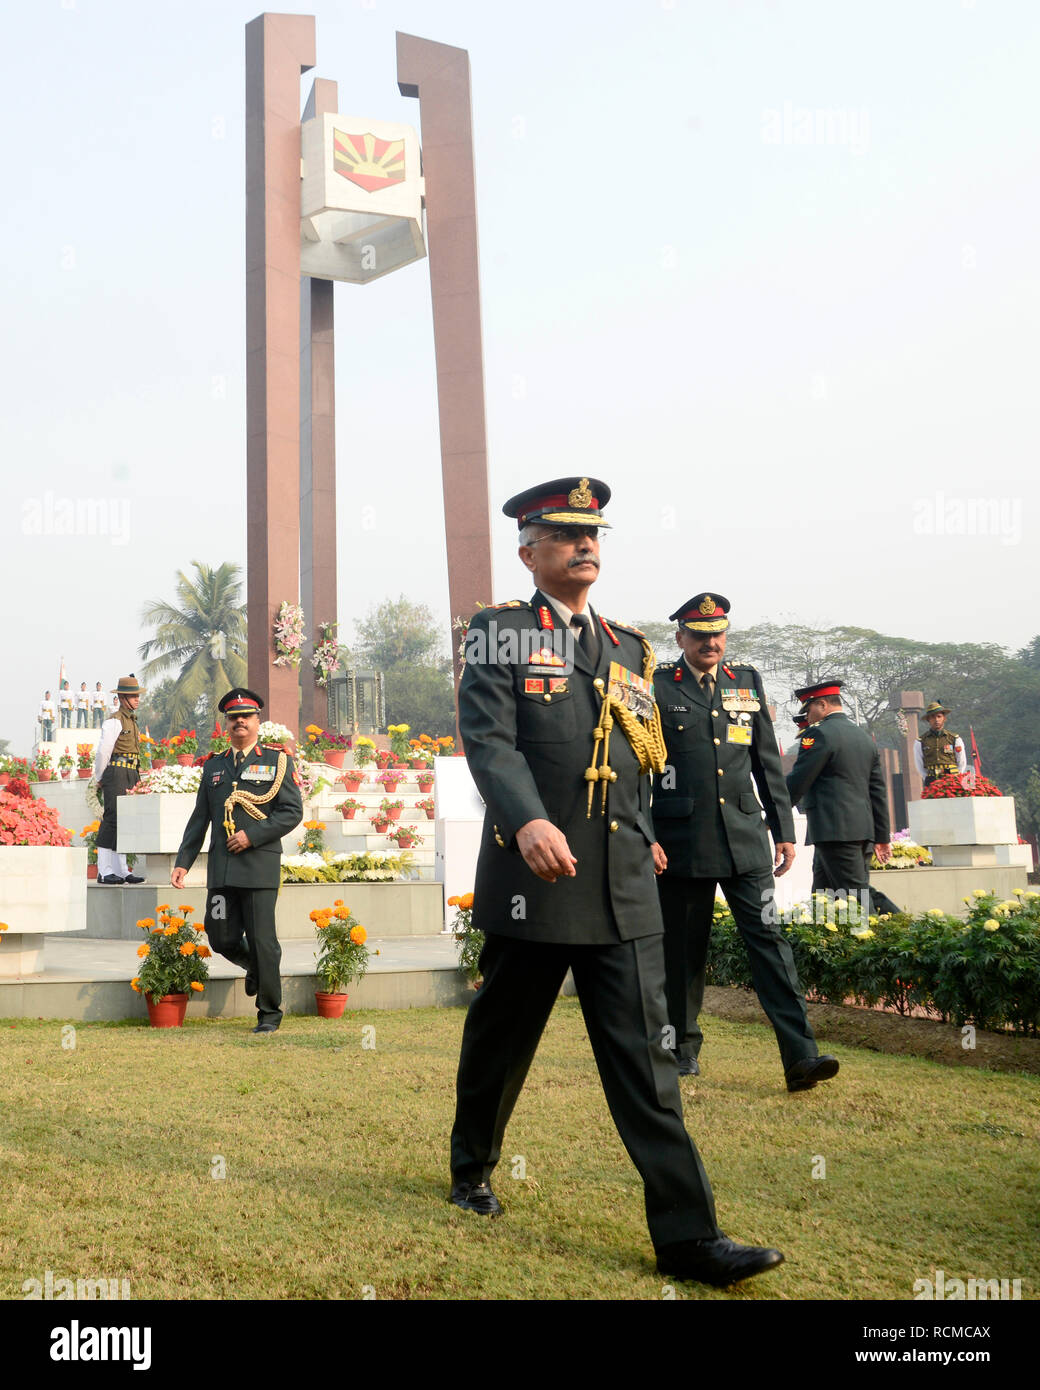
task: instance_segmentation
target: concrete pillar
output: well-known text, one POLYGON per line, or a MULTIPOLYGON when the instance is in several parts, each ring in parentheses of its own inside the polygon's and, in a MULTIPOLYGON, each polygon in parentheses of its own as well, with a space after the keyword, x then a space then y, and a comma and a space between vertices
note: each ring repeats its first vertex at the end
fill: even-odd
POLYGON ((315 24, 313 16, 262 14, 246 25, 246 325, 247 383, 247 618, 249 629, 249 685, 267 698, 266 716, 296 729, 298 722, 298 672, 291 667, 274 667, 272 624, 281 600, 299 601, 300 522, 299 448, 300 437, 300 76, 315 63, 315 24))

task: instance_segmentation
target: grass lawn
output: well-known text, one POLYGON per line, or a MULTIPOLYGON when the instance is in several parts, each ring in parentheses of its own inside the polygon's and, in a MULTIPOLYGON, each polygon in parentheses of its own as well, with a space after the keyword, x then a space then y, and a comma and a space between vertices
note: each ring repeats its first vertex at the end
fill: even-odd
MULTIPOLYGON (((507 1213, 495 1222, 459 1212, 447 1204, 447 1151, 463 1012, 449 1009, 347 1014, 340 1022, 288 1016, 277 1035, 253 1037, 246 1021, 194 1021, 181 1030, 156 1031, 142 1024, 76 1024, 74 1048, 63 1047, 60 1022, 0 1023, 0 1298, 19 1298, 29 1278, 129 1278, 132 1298, 362 1298, 369 1289, 379 1298, 656 1299, 663 1295, 643 1217, 641 1185, 609 1118, 576 1000, 558 1003, 511 1123, 494 1185, 507 1213), (512 1155, 522 1156, 526 1177, 512 1177, 512 1155)), ((834 1045, 843 1065, 838 1080, 801 1095, 787 1095, 771 1030, 707 1018, 703 1076, 682 1083, 687 1122, 713 1181, 721 1228, 740 1241, 778 1245, 788 1257, 784 1267, 728 1292, 680 1285, 679 1297, 757 1300, 913 1298, 913 1282, 942 1268, 947 1277, 1021 1278, 1023 1299, 1038 1296, 1036 1225, 1040 1077, 952 1069, 933 1062, 834 1045)))

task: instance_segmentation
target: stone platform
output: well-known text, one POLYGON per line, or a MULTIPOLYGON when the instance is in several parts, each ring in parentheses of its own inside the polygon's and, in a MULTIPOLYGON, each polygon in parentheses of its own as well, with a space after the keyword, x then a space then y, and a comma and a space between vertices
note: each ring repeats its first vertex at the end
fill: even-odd
MULTIPOLYGON (((129 981, 138 974, 140 962, 130 941, 102 941, 54 937, 45 939, 42 971, 15 981, 0 981, 0 1019, 34 1018, 93 1021, 147 1018, 145 999, 130 989, 129 981)), ((466 1006, 473 993, 457 967, 457 948, 449 936, 434 937, 372 938, 367 942, 374 953, 365 978, 350 987, 348 1009, 392 1009, 438 1006, 466 1006)), ((187 1018, 255 1018, 255 1001, 244 994, 244 973, 215 953, 210 960, 210 980, 204 993, 190 1001, 187 1018)), ((283 1007, 287 1013, 315 1014, 314 933, 309 940, 285 940, 282 949, 283 1007)))
POLYGON ((936 907, 951 916, 964 916, 968 910, 963 900, 980 888, 1003 899, 1012 898, 1015 888, 1028 888, 1027 870, 1020 866, 991 866, 986 868, 925 866, 907 869, 870 872, 870 886, 886 893, 899 908, 910 913, 920 913, 936 907))
MULTIPOLYGON (((316 934, 308 913, 317 908, 330 907, 341 898, 372 937, 395 938, 436 935, 443 926, 443 887, 438 882, 404 882, 362 882, 327 884, 285 884, 280 890, 276 910, 276 924, 279 940, 283 943, 303 939, 313 942, 316 934)), ((185 887, 180 890, 161 885, 107 886, 90 883, 86 893, 86 936, 90 939, 141 942, 145 936, 137 925, 138 919, 155 918, 158 904, 189 905, 194 908, 193 920, 201 924, 205 908, 205 886, 185 887)))

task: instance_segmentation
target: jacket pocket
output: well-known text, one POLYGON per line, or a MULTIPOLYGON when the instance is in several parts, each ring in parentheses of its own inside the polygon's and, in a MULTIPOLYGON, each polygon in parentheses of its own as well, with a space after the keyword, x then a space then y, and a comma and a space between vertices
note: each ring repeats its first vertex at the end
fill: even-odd
POLYGON ((738 803, 740 811, 750 814, 761 814, 762 808, 755 795, 751 792, 745 792, 740 794, 738 803))
POLYGON ((573 697, 569 691, 552 693, 549 699, 542 693, 528 694, 521 692, 517 700, 517 735, 520 742, 547 743, 568 742, 576 737, 576 719, 573 697))

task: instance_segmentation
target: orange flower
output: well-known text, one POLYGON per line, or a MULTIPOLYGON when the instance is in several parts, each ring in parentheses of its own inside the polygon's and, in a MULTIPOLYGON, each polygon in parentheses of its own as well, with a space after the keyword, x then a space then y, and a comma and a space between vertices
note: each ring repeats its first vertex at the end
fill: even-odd
POLYGON ((204 991, 204 984, 199 982, 192 981, 190 984, 190 988, 195 991, 200 992, 204 991))
POLYGON ((456 895, 448 898, 447 901, 447 905, 452 906, 460 906, 460 897, 456 895))
POLYGON ((178 930, 185 925, 185 919, 178 917, 171 917, 170 921, 170 925, 175 931, 178 930))
POLYGON ((170 911, 170 905, 168 904, 157 905, 156 911, 160 914, 170 911))
POLYGON ((190 942, 182 944, 179 949, 179 953, 183 956, 188 957, 195 953, 196 948, 194 944, 190 942))
POLYGON ((165 930, 161 925, 157 925, 151 929, 152 934, 167 934, 165 930))
POLYGON ((350 936, 352 942, 359 945, 363 944, 367 938, 367 932, 363 926, 358 925, 351 929, 350 936))
POLYGON ((155 926, 154 919, 148 918, 138 920, 137 924, 140 929, 149 930, 155 926))
POLYGON ((341 920, 348 920, 350 916, 350 910, 346 907, 341 907, 336 909, 334 915, 341 920))
POLYGON ((179 905, 178 910, 186 916, 192 913, 195 909, 190 905, 179 905))
POLYGON ((150 944, 144 943, 137 948, 137 955, 142 958, 147 957, 150 952, 150 944))
POLYGON ((141 991, 139 985, 139 977, 135 977, 130 983, 130 987, 136 992, 140 993, 141 991))
POLYGON ((463 910, 472 908, 474 900, 474 894, 470 892, 465 894, 461 897, 459 905, 463 910))
POLYGON ((163 934, 167 936, 177 935, 178 931, 178 928, 172 924, 163 928, 163 934))
POLYGON ((343 899, 339 899, 334 901, 334 906, 338 907, 343 905, 343 899))
POLYGON ((210 957, 212 953, 209 947, 201 943, 197 948, 197 954, 199 958, 206 958, 210 957))

